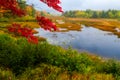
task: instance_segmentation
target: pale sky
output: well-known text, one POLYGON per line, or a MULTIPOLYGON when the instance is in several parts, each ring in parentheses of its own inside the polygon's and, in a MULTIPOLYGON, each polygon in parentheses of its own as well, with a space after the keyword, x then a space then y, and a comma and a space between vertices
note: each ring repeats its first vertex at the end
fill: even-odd
MULTIPOLYGON (((83 10, 87 9, 102 10, 115 9, 120 10, 120 0, 61 0, 61 5, 64 11, 67 10, 83 10)), ((36 8, 40 10, 53 11, 51 10, 55 11, 54 10, 49 8, 43 3, 38 0, 27 0, 30 5, 32 3, 36 6, 34 7, 38 7, 36 8)))

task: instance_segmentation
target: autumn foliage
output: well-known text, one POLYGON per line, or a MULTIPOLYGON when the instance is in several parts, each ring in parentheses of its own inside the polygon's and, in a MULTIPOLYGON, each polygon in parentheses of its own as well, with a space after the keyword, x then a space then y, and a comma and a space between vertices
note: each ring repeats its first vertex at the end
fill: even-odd
POLYGON ((58 0, 39 0, 41 1, 48 5, 50 7, 51 7, 56 10, 60 12, 63 12, 62 9, 59 5, 61 2, 58 0))
POLYGON ((55 24, 56 23, 52 23, 51 20, 42 16, 37 16, 36 18, 39 24, 42 28, 46 30, 53 31, 53 30, 55 31, 59 30, 58 29, 55 24))
MULTIPOLYGON (((28 26, 24 27, 23 27, 19 24, 13 24, 9 26, 8 27, 8 31, 14 33, 16 35, 22 36, 27 38, 29 42, 36 43, 38 43, 38 38, 33 35, 35 33, 32 32, 33 30, 29 28, 26 27, 28 26)), ((19 16, 20 17, 25 15, 25 11, 23 10, 19 7, 19 2, 18 4, 17 0, 0 0, 0 8, 2 8, 6 9, 10 11, 15 15, 19 16)), ((42 28, 46 30, 53 31, 54 29, 54 31, 58 30, 58 29, 55 24, 51 22, 51 20, 42 16, 37 16, 36 18, 38 22, 38 23, 41 27, 42 28)), ((61 7, 59 6, 60 2, 59 0, 41 0, 39 1, 43 2, 49 6, 47 7, 51 7, 56 10, 60 12, 63 12, 61 7)))
POLYGON ((15 0, 0 0, 0 8, 3 8, 9 10, 15 15, 20 16, 24 16, 25 15, 25 11, 21 9, 18 5, 18 2, 15 0))
POLYGON ((15 24, 13 24, 9 26, 8 27, 9 32, 16 33, 14 34, 18 36, 22 36, 26 38, 27 38, 28 42, 34 43, 37 44, 38 42, 38 38, 37 37, 32 34, 34 34, 33 30, 24 26, 24 27, 19 24, 13 23, 15 24))

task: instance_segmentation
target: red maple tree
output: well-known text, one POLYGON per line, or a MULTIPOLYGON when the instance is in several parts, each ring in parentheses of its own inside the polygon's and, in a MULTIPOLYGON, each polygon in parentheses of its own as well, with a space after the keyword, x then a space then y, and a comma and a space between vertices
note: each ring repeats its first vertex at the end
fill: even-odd
MULTIPOLYGON (((24 27, 19 24, 13 24, 8 27, 8 31, 17 34, 15 35, 19 35, 27 38, 29 42, 34 43, 38 43, 38 38, 37 37, 32 34, 34 34, 32 29, 25 27, 24 27)), ((3 8, 9 10, 15 15, 20 16, 18 17, 25 16, 26 15, 25 11, 21 9, 19 5, 18 4, 17 0, 0 0, 0 8, 3 8)), ((53 29, 54 31, 58 30, 55 24, 50 21, 51 20, 42 16, 37 16, 36 18, 38 22, 38 23, 43 29, 52 31, 53 29)), ((51 7, 56 10, 60 12, 63 12, 61 7, 59 6, 60 2, 59 0, 39 0, 41 1, 48 5, 48 7, 51 7)))

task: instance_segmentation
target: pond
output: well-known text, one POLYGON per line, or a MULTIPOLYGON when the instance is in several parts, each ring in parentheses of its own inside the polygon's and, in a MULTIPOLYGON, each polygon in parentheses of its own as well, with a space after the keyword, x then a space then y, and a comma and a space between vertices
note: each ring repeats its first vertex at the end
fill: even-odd
POLYGON ((39 31, 39 34, 38 32, 37 36, 41 36, 47 38, 47 41, 52 44, 57 45, 59 45, 66 48, 69 47, 71 47, 80 51, 85 51, 98 55, 108 58, 111 58, 120 59, 120 38, 117 37, 117 36, 110 32, 100 30, 93 27, 87 27, 83 25, 82 24, 82 28, 81 31, 76 31, 60 32, 52 32, 46 31, 40 28, 35 30, 39 31))

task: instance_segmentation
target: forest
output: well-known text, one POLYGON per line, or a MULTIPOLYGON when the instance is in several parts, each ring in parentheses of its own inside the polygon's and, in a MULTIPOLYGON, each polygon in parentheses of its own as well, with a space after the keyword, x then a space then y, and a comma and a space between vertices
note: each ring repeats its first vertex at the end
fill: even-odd
POLYGON ((120 18, 120 10, 109 10, 111 9, 104 11, 106 10, 92 10, 88 9, 86 10, 75 10, 65 11, 62 15, 66 17, 73 17, 86 18, 111 18, 115 19, 116 18, 120 18))

